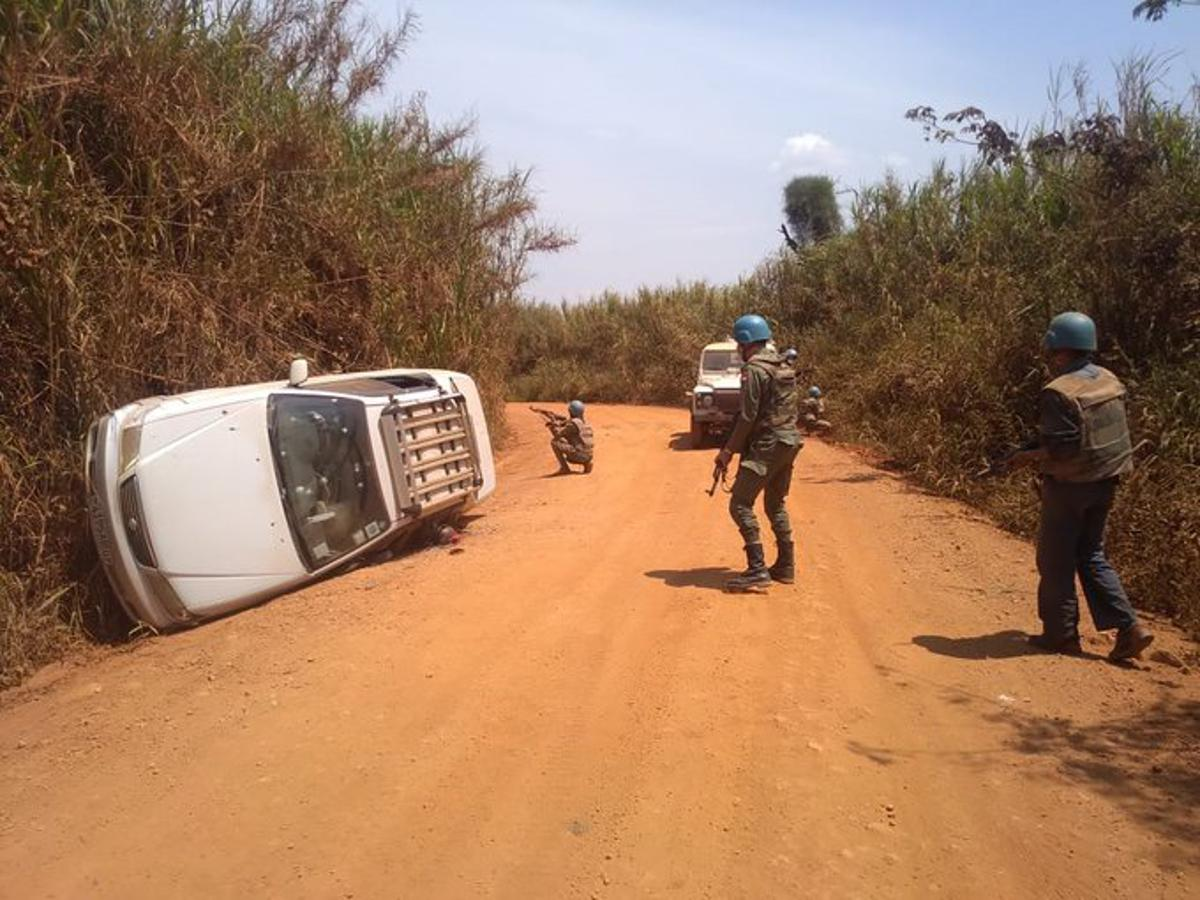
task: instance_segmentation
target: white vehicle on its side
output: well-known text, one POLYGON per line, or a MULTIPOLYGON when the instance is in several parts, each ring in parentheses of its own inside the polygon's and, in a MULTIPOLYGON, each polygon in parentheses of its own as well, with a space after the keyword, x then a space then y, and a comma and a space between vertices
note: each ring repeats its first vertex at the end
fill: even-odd
POLYGON ((728 430, 740 409, 740 392, 742 363, 737 344, 731 340, 707 344, 701 352, 696 385, 689 394, 691 400, 690 435, 692 447, 700 447, 708 434, 722 435, 728 430))
POLYGON ((495 472, 487 424, 476 385, 469 376, 451 371, 403 369, 307 378, 307 364, 299 360, 289 381, 216 389, 139 400, 98 418, 88 433, 86 475, 92 533, 102 564, 120 602, 133 619, 163 631, 238 610, 307 583, 428 523, 449 519, 494 492, 495 472))

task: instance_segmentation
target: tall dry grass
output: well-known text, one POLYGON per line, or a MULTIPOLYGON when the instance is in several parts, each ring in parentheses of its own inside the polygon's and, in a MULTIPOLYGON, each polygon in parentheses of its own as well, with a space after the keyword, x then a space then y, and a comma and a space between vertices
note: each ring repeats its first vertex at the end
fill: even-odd
POLYGON ((434 125, 416 99, 377 119, 361 115, 361 103, 391 72, 413 31, 411 18, 384 32, 359 25, 352 0, 0 0, 0 434, 0 687, 57 653, 83 628, 104 637, 127 628, 108 601, 87 532, 81 470, 82 439, 93 416, 141 396, 279 377, 292 354, 303 353, 322 371, 409 364, 453 367, 476 374, 494 411, 504 389, 513 305, 529 254, 562 245, 559 235, 538 225, 524 173, 493 174, 473 146, 470 127, 434 125))
POLYGON ((854 205, 850 232, 797 254, 786 252, 764 262, 753 276, 733 286, 685 285, 567 307, 527 307, 521 312, 512 386, 526 396, 680 403, 691 382, 700 345, 726 335, 735 314, 757 310, 773 320, 781 345, 797 345, 804 376, 823 387, 841 434, 880 447, 921 484, 980 506, 1006 526, 1028 535, 1036 522, 1036 498, 1023 478, 978 481, 971 477, 987 459, 1033 433, 1037 393, 1045 378, 1038 351, 1050 316, 1066 309, 1086 310, 1097 319, 1102 337, 1100 360, 1128 383, 1134 439, 1148 441, 1114 511, 1110 548, 1138 604, 1200 625, 1200 333, 1200 123, 1194 111, 1154 98, 1155 66, 1137 60, 1125 70, 1116 108, 1085 100, 1085 84, 1075 84, 1079 110, 1054 115, 1032 141, 985 157, 957 174, 941 166, 911 185, 890 179, 866 189, 854 205))

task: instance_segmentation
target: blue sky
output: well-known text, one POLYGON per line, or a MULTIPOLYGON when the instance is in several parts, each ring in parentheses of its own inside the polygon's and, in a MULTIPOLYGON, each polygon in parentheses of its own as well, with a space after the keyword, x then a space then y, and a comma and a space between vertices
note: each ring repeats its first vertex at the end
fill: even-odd
MULTIPOLYGON (((877 180, 890 168, 904 180, 918 178, 938 155, 957 161, 960 151, 924 144, 919 128, 903 119, 905 109, 923 102, 945 112, 971 103, 1016 127, 1040 119, 1046 110, 1049 72, 1064 64, 1086 63, 1099 90, 1111 91, 1113 62, 1138 51, 1175 54, 1168 90, 1183 98, 1200 66, 1200 10, 1183 7, 1155 25, 1131 19, 1132 0, 938 0, 908 4, 878 0, 691 2, 414 0, 421 28, 376 109, 421 92, 435 122, 476 119, 478 141, 494 169, 530 168, 542 218, 573 234, 579 243, 559 254, 534 258, 527 296, 552 301, 702 278, 718 282, 736 279, 778 246, 782 186, 794 174, 825 173, 848 188, 877 180)), ((394 22, 403 7, 392 0, 364 0, 363 6, 381 23, 394 22)))

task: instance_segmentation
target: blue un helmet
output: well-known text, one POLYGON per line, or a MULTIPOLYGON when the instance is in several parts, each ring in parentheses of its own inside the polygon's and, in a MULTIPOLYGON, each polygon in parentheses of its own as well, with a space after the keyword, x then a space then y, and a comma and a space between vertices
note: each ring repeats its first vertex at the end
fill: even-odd
POLYGON ((1051 321, 1043 341, 1044 350, 1071 350, 1093 352, 1097 350, 1097 333, 1094 321, 1088 315, 1075 311, 1070 311, 1055 316, 1051 321))
POLYGON ((579 400, 572 400, 568 405, 568 411, 570 416, 574 418, 583 418, 585 408, 583 402, 579 400))
POLYGON ((808 392, 809 396, 815 398, 819 398, 822 392, 818 386, 813 385, 809 387, 808 392))
POLYGON ((733 338, 739 344, 749 344, 771 340, 771 331, 767 322, 762 316, 755 314, 747 314, 738 318, 733 325, 733 338))

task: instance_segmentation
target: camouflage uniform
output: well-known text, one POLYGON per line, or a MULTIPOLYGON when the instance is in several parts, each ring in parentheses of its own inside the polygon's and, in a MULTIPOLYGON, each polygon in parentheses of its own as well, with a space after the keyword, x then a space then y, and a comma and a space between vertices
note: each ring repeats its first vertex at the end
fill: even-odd
POLYGON ((555 429, 551 442, 551 446, 561 468, 567 468, 568 462, 590 466, 593 460, 594 442, 593 430, 590 424, 582 418, 571 417, 555 429))
POLYGON ((790 488, 794 462, 803 442, 796 427, 798 398, 795 372, 780 354, 770 347, 758 351, 742 368, 741 411, 725 449, 741 455, 739 467, 732 490, 729 509, 746 545, 761 544, 760 528, 753 506, 760 492, 764 492, 764 506, 777 542, 791 544, 792 530, 785 502, 790 488))
POLYGON ((803 404, 803 414, 802 418, 808 428, 812 429, 818 427, 821 423, 823 419, 825 411, 825 406, 824 399, 819 397, 809 397, 804 399, 803 404))

